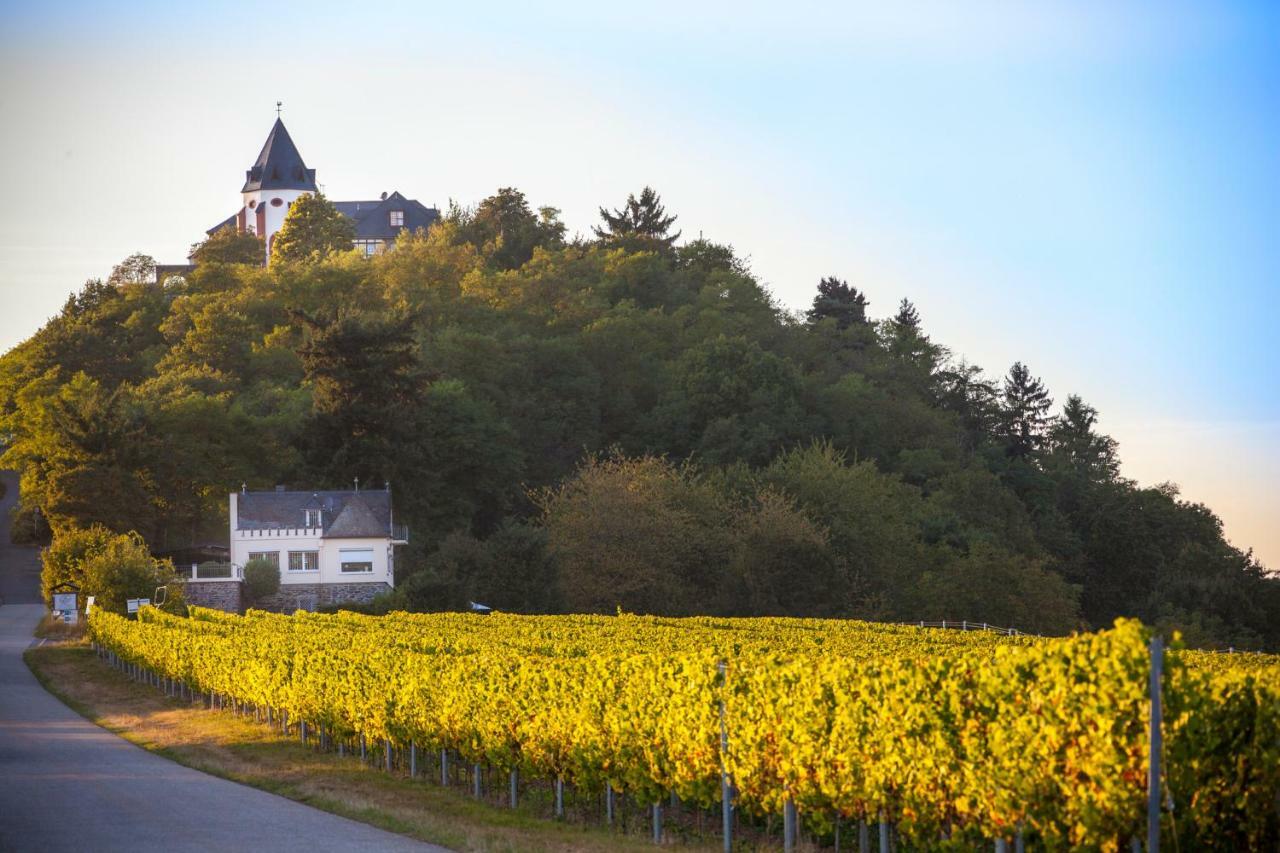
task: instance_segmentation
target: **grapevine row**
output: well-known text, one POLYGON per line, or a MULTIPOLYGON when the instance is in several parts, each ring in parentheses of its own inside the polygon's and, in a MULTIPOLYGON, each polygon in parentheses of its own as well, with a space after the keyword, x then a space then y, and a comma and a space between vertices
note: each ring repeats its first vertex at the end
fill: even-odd
MULTIPOLYGON (((1142 832, 1146 778, 1148 633, 1139 623, 1121 620, 1111 631, 1053 640, 814 620, 741 620, 441 615, 230 615, 196 609, 185 620, 147 608, 136 621, 97 611, 90 620, 94 641, 121 658, 201 691, 276 710, 334 734, 456 752, 465 760, 552 778, 587 789, 610 788, 653 803, 670 794, 704 806, 720 800, 722 773, 731 779, 738 807, 757 813, 781 813, 789 802, 812 819, 891 820, 903 837, 919 844, 1025 836, 1049 848, 1086 847, 1117 849, 1142 832)), ((1166 786, 1179 814, 1178 830, 1204 847, 1274 849, 1280 837, 1280 668, 1272 657, 1251 656, 1237 666, 1219 656, 1174 653, 1166 661, 1166 786)))

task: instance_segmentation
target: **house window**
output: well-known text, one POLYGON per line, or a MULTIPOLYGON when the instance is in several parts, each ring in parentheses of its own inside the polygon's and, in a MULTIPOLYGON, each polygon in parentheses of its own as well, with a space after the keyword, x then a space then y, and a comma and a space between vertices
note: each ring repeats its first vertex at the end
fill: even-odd
POLYGON ((340 549, 340 567, 342 573, 373 573, 373 549, 340 549))
POLYGON ((274 568, 279 569, 279 551, 272 551, 270 552, 249 552, 248 557, 249 561, 258 560, 263 560, 271 564, 274 568))
POLYGON ((321 526, 321 510, 305 510, 305 528, 317 528, 321 526))
POLYGON ((318 551, 289 551, 289 572, 305 572, 318 571, 318 551))
POLYGON ((367 257, 372 256, 378 253, 381 246, 381 242, 377 240, 356 240, 354 243, 355 248, 361 251, 367 257))
POLYGON ((395 227, 404 227, 404 211, 389 211, 389 218, 390 226, 395 227))

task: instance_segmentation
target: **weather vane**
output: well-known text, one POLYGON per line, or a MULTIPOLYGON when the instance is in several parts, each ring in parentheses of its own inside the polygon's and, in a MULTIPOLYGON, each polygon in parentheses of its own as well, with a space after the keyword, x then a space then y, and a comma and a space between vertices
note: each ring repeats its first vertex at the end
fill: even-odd
POLYGON ((279 118, 281 114, 282 106, 282 101, 278 100, 276 105, 277 113, 277 117, 279 118))

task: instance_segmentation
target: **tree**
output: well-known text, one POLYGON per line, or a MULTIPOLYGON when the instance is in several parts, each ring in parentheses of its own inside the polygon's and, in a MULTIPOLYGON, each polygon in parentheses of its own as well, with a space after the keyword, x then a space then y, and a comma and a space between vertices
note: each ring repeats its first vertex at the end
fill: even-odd
POLYGON ((869 303, 864 295, 845 281, 833 276, 821 278, 812 306, 806 314, 807 322, 812 325, 831 318, 838 329, 844 330, 856 325, 867 323, 866 311, 869 303))
POLYGON ((719 493, 690 466, 678 466, 654 456, 630 459, 617 456, 603 459, 589 458, 560 486, 540 492, 536 497, 551 554, 559 567, 559 596, 569 612, 613 613, 619 607, 632 612, 671 615, 724 612, 728 550, 727 510, 719 493))
POLYGON ((349 311, 331 311, 319 316, 296 313, 310 334, 300 351, 306 377, 313 390, 314 417, 308 433, 311 441, 311 453, 316 465, 342 475, 341 482, 358 475, 368 482, 394 477, 403 444, 411 439, 412 420, 405 414, 413 411, 422 382, 413 349, 412 317, 349 311))
POLYGON ((259 557, 248 560, 243 568, 244 590, 249 601, 255 603, 260 603, 277 593, 280 587, 280 570, 278 566, 264 558, 259 557))
POLYGON ((458 226, 457 237, 472 244, 500 270, 518 269, 531 259, 535 248, 551 248, 563 244, 565 226, 559 221, 559 211, 552 207, 541 207, 536 215, 531 209, 523 193, 513 188, 501 188, 498 193, 483 200, 473 212, 456 208, 449 213, 458 226))
POLYGON ((189 257, 196 265, 213 263, 262 265, 265 257, 264 243, 262 237, 248 231, 241 233, 235 226, 229 225, 216 231, 205 240, 192 245, 189 257))
POLYGON ((85 564, 89 557, 102 553, 116 534, 100 524, 85 528, 70 528, 58 534, 41 554, 42 566, 41 577, 42 591, 45 602, 51 606, 53 589, 64 584, 73 585, 83 591, 85 584, 85 564))
POLYGON ((293 202, 279 231, 273 236, 270 251, 272 262, 314 262, 335 253, 352 250, 355 237, 355 224, 343 214, 323 195, 306 193, 293 202))
POLYGON ((156 263, 151 256, 136 252, 114 267, 107 283, 116 286, 142 285, 155 284, 156 263))
POLYGON ((1061 415, 1054 422, 1049 431, 1048 441, 1054 455, 1064 461, 1070 469, 1090 480, 1101 481, 1112 480, 1119 476, 1118 444, 1109 436, 1098 434, 1094 429, 1097 422, 1097 410, 1083 402, 1079 395, 1069 395, 1061 415))
POLYGON ((1007 454, 1018 459, 1027 459, 1039 453, 1044 445, 1048 428, 1052 420, 1048 414, 1053 401, 1039 378, 1033 378, 1028 367, 1017 361, 1011 368, 1003 383, 1003 433, 1007 454))
POLYGON ((674 215, 667 216, 658 194, 651 187, 645 186, 638 200, 634 194, 629 195, 625 205, 611 212, 602 206, 598 211, 605 227, 596 226, 593 231, 601 243, 610 248, 624 248, 630 251, 654 251, 664 255, 670 255, 681 232, 670 233, 670 229, 678 217, 674 215))
POLYGON ((51 599, 51 590, 59 584, 68 582, 78 586, 82 600, 93 595, 95 607, 122 614, 127 613, 127 600, 133 598, 153 598, 158 587, 168 586, 165 609, 177 612, 182 610, 182 591, 171 562, 152 557, 144 540, 137 533, 115 534, 98 524, 87 529, 71 528, 59 532, 43 556, 42 583, 47 601, 51 599))

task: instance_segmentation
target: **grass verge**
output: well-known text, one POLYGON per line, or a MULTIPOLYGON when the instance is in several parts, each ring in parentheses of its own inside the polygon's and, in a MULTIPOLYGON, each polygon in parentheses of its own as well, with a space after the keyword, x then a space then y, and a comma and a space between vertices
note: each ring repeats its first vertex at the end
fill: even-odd
MULTIPOLYGON (((531 812, 539 804, 512 810, 468 797, 464 791, 377 770, 353 758, 315 751, 267 726, 227 711, 210 711, 182 700, 167 698, 155 689, 136 683, 101 662, 84 643, 52 643, 29 649, 23 658, 45 688, 82 716, 142 747, 184 765, 398 833, 461 851, 576 851, 653 850, 639 824, 628 835, 585 823, 547 820, 531 812)), ((711 849, 711 845, 691 844, 685 849, 711 849)))

